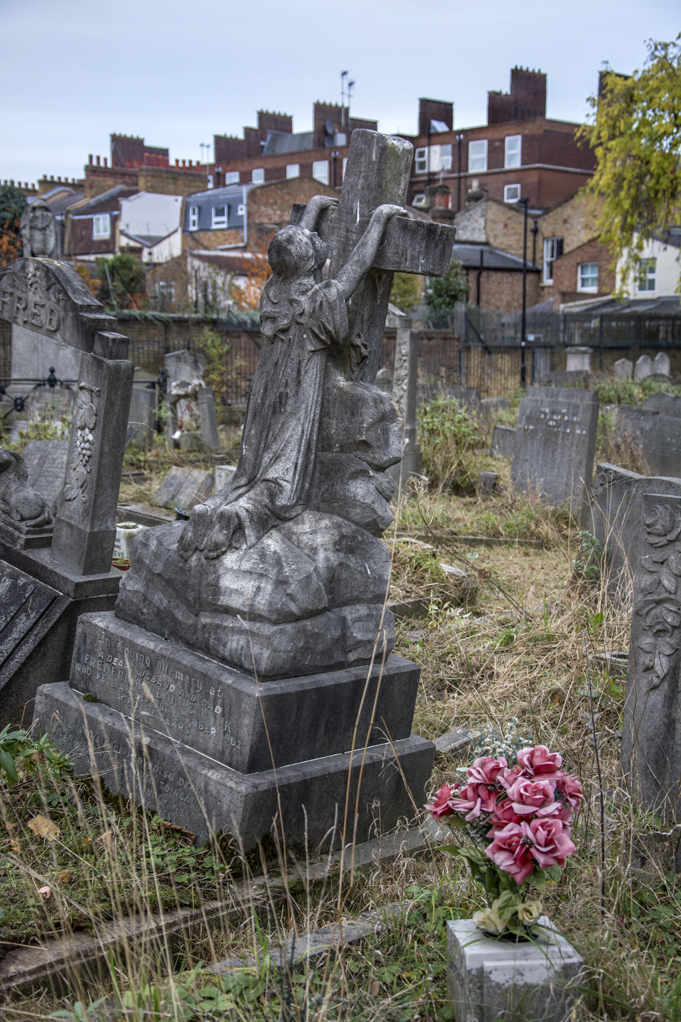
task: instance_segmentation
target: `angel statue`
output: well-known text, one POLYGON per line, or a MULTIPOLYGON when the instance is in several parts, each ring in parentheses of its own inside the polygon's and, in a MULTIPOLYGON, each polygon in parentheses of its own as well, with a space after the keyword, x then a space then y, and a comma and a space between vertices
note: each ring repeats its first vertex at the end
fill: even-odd
POLYGON ((322 271, 327 259, 327 247, 315 231, 321 212, 338 201, 320 194, 309 201, 300 224, 286 226, 273 237, 267 253, 272 272, 260 302, 262 346, 260 364, 254 376, 248 402, 239 463, 231 486, 194 508, 179 540, 178 551, 185 560, 199 550, 207 560, 219 557, 229 549, 250 548, 275 525, 292 520, 304 510, 314 469, 320 425, 327 350, 333 345, 351 344, 354 364, 366 357, 365 343, 360 336, 348 340, 349 325, 347 303, 374 262, 388 219, 404 211, 399 205, 383 204, 375 209, 365 231, 335 279, 322 280, 322 271))

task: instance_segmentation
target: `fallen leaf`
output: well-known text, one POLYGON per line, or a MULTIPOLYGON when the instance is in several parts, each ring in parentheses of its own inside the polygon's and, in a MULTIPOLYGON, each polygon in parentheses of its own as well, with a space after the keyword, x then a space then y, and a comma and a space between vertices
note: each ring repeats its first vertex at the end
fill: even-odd
POLYGON ((371 982, 369 990, 370 995, 374 997, 378 996, 380 992, 380 983, 377 979, 371 982))
POLYGON ((114 848, 114 839, 113 835, 111 831, 106 831, 101 834, 97 840, 104 848, 110 851, 114 848))
POLYGON ((60 882, 65 884, 69 882, 70 878, 70 870, 63 870, 58 874, 58 878, 60 882))
POLYGON ((561 692, 555 692, 551 697, 551 702, 558 707, 561 703, 561 692))
POLYGON ((20 851, 20 845, 19 841, 15 840, 10 840, 10 846, 11 850, 17 855, 20 851))
POLYGON ((60 833, 60 828, 55 824, 40 814, 33 819, 29 821, 28 826, 31 831, 37 836, 49 841, 58 840, 60 833))

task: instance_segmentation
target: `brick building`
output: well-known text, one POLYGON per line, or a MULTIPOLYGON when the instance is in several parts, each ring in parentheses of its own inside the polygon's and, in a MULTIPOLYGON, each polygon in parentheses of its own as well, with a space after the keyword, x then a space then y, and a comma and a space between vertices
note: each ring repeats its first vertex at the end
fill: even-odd
POLYGON ((414 170, 410 184, 409 201, 418 205, 427 205, 426 188, 434 182, 445 183, 450 189, 452 207, 457 211, 463 209, 468 191, 473 187, 474 179, 493 198, 510 203, 527 196, 533 209, 542 210, 553 207, 576 192, 587 182, 595 167, 594 154, 586 147, 580 146, 575 138, 579 124, 546 118, 546 74, 515 67, 511 72, 510 93, 489 92, 487 125, 455 130, 453 124, 453 106, 452 102, 427 99, 419 100, 418 135, 407 136, 415 147, 414 170))
POLYGON ((219 187, 226 184, 264 183, 284 179, 311 177, 323 184, 340 188, 351 135, 356 128, 377 129, 377 121, 350 117, 349 107, 316 101, 313 107, 313 126, 311 131, 293 133, 293 118, 286 114, 257 111, 257 127, 243 127, 243 138, 214 135, 214 160, 208 167, 208 187, 219 187))

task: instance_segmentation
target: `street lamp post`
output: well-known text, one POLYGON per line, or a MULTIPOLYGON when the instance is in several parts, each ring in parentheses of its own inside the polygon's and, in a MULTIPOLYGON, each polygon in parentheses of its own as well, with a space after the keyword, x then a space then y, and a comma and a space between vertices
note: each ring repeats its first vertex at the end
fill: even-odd
POLYGON ((521 356, 520 383, 523 388, 526 384, 526 362, 525 358, 526 340, 526 288, 527 266, 527 228, 529 196, 519 199, 519 203, 523 205, 524 210, 523 221, 523 253, 522 276, 522 300, 521 323, 521 356))

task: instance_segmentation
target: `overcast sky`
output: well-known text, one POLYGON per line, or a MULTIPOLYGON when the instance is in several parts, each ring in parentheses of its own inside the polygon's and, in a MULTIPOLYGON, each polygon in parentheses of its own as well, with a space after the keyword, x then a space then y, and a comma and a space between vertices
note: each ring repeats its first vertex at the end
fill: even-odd
POLYGON ((631 72, 645 63, 647 38, 673 40, 681 28, 680 0, 346 0, 332 3, 309 0, 41 0, 0 0, 0 178, 33 182, 42 175, 80 176, 89 153, 108 156, 110 132, 141 135, 152 145, 169 146, 171 158, 200 159, 202 143, 212 142, 213 133, 241 134, 243 124, 254 124, 257 108, 283 111, 294 115, 294 131, 310 130, 313 101, 340 99, 340 72, 347 69, 355 82, 353 113, 378 120, 380 131, 415 133, 418 96, 455 101, 455 127, 485 124, 487 90, 508 90, 510 68, 516 64, 548 73, 548 116, 566 120, 582 120, 587 112, 587 97, 595 91, 599 71, 606 60, 616 71, 631 72))

